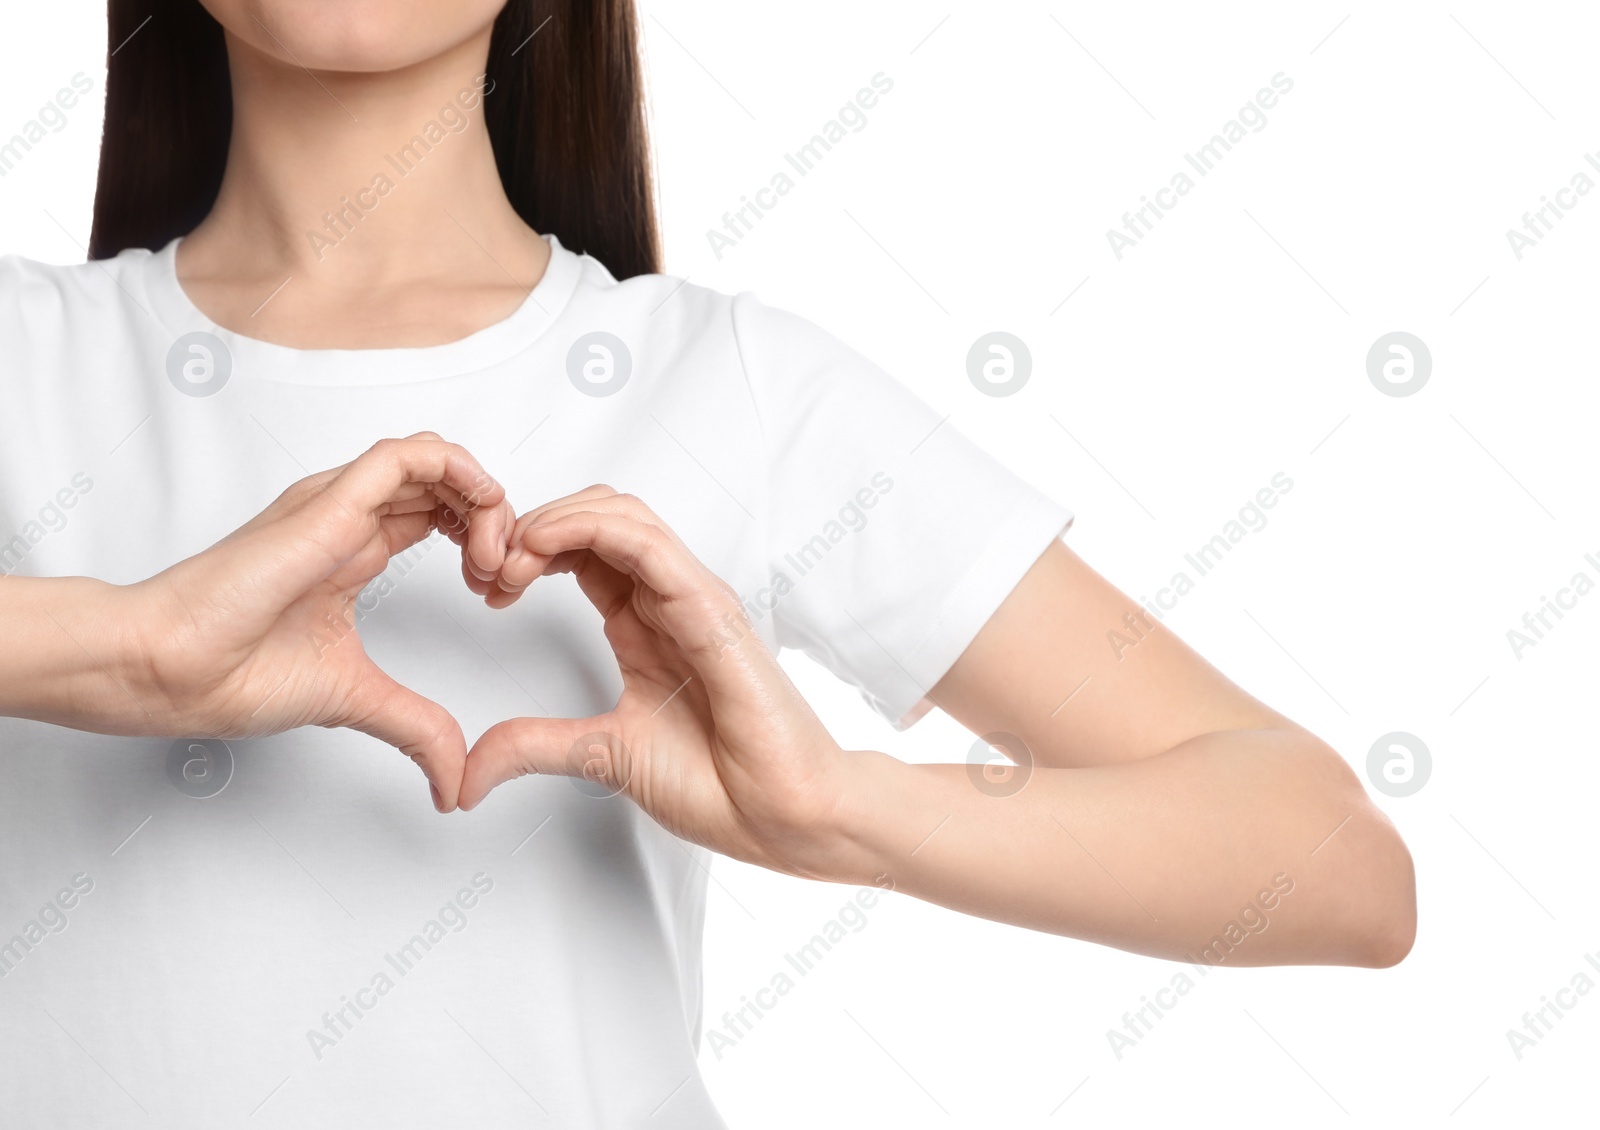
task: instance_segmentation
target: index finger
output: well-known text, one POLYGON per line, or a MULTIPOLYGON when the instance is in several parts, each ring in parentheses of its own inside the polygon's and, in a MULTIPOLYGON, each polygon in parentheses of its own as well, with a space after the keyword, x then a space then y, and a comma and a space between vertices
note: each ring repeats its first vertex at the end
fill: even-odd
POLYGON ((505 490, 465 447, 439 439, 384 439, 350 464, 328 485, 326 494, 332 501, 356 514, 370 514, 392 499, 408 483, 443 488, 451 508, 469 523, 465 548, 474 565, 491 574, 499 569, 504 559, 506 527, 510 514, 502 506, 506 498, 505 490))

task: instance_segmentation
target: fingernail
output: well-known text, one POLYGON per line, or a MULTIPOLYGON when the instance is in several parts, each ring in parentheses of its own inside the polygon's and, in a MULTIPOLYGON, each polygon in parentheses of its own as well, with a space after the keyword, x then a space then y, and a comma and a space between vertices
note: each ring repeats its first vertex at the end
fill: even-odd
POLYGON ((429 781, 429 788, 433 803, 437 812, 442 813, 445 811, 442 796, 435 785, 429 781))

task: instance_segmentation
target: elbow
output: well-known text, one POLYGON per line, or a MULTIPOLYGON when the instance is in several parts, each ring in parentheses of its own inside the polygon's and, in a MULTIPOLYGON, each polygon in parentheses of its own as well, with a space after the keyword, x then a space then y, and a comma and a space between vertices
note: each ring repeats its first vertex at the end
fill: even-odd
POLYGON ((1322 943, 1310 942, 1310 949, 1321 952, 1318 960, 1365 968, 1392 968, 1404 960, 1413 949, 1417 925, 1416 875, 1412 856, 1395 825, 1369 798, 1352 769, 1328 747, 1322 747, 1323 756, 1309 762, 1319 768, 1303 779, 1310 789, 1309 808, 1319 813, 1315 822, 1324 827, 1337 825, 1336 832, 1314 850, 1307 877, 1318 892, 1316 919, 1322 943))
MULTIPOLYGON (((1372 968, 1391 968, 1404 960, 1412 950, 1416 935, 1417 916, 1414 884, 1403 895, 1397 898, 1371 930, 1368 940, 1366 966, 1372 968)), ((1407 879, 1411 877, 1409 858, 1407 864, 1407 879)))
POLYGON ((1328 964, 1371 969, 1389 969, 1399 964, 1410 954, 1416 938, 1417 912, 1414 872, 1409 851, 1382 814, 1375 814, 1374 828, 1382 833, 1360 859, 1343 860, 1338 868, 1320 868, 1306 888, 1316 894, 1301 907, 1306 912, 1277 960, 1291 964, 1328 964))
POLYGON ((1391 822, 1378 810, 1371 808, 1366 818, 1370 828, 1362 873, 1354 878, 1364 896, 1360 899, 1361 913, 1352 916, 1352 922, 1358 923, 1357 936, 1350 939, 1352 964, 1370 968, 1388 968, 1398 965, 1411 951, 1416 937, 1417 915, 1415 871, 1411 854, 1391 822))

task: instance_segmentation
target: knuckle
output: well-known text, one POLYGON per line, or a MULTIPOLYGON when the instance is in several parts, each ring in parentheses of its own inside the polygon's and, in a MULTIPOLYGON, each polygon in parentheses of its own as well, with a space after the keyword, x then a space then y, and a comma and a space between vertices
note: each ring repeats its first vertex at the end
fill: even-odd
POLYGON ((664 528, 664 524, 646 502, 636 495, 631 493, 621 493, 614 500, 624 515, 635 520, 641 521, 658 528, 664 528))
POLYGON ((440 486, 460 499, 467 509, 476 509, 486 503, 495 490, 496 482, 462 446, 445 442, 447 453, 445 463, 437 470, 441 477, 440 486), (458 486, 450 480, 452 467, 458 475, 463 468, 470 472, 469 477, 458 486))
POLYGON ((368 451, 368 455, 375 459, 384 460, 391 460, 397 458, 403 441, 392 437, 385 437, 375 442, 368 451))
POLYGON ((650 521, 644 521, 640 523, 643 527, 642 552, 646 553, 660 555, 668 551, 672 544, 672 535, 660 525, 650 521))

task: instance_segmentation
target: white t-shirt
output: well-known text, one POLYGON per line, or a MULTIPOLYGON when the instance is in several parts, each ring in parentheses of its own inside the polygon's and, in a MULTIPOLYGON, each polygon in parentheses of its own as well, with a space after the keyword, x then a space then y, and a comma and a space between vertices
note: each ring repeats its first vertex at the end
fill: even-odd
MULTIPOLYGON (((597 798, 566 779, 532 776, 502 786, 475 812, 438 816, 414 764, 374 739, 348 731, 302 730, 263 740, 198 743, 102 736, 0 718, 0 1119, 6 1126, 321 1127, 714 1127, 722 1124, 700 1079, 701 941, 709 853, 668 835, 625 798, 597 798)), ((600 264, 551 242, 551 264, 530 297, 510 318, 455 342, 430 348, 299 351, 217 329, 186 298, 174 270, 176 244, 66 268, 0 258, 0 572, 135 582, 207 547, 263 509, 294 479, 349 461, 379 438, 432 429, 470 448, 523 510, 600 481, 644 498, 745 601, 768 645, 802 648, 855 686, 893 724, 914 722, 925 695, 1072 516, 982 453, 881 370, 802 318, 658 275, 617 283, 600 264)), ((567 576, 543 580, 512 610, 490 611, 460 581, 458 551, 438 536, 397 559, 361 599, 359 627, 370 655, 396 678, 454 711, 469 739, 509 716, 598 714, 613 706, 621 684, 597 615, 567 576)))

